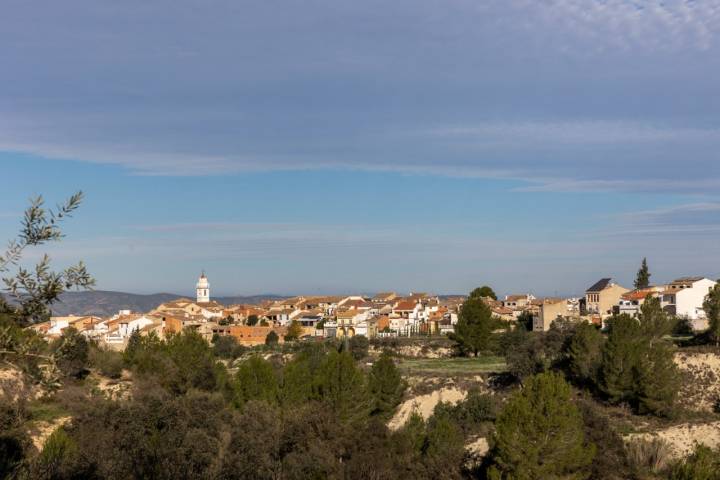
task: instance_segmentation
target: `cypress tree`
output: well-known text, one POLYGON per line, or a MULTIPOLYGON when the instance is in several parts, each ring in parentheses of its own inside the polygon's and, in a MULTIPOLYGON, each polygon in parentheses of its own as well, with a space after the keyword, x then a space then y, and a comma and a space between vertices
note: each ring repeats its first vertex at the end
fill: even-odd
POLYGON ((646 258, 643 258, 641 266, 637 273, 636 278, 634 285, 636 289, 647 288, 649 284, 651 273, 650 275, 649 270, 646 258))

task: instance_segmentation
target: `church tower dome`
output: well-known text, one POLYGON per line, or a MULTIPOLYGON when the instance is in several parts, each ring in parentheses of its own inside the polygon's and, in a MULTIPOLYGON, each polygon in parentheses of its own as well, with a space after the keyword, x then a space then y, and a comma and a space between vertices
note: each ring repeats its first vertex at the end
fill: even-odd
POLYGON ((210 295, 209 291, 210 285, 204 271, 203 271, 196 285, 196 294, 198 303, 206 303, 210 301, 210 295))

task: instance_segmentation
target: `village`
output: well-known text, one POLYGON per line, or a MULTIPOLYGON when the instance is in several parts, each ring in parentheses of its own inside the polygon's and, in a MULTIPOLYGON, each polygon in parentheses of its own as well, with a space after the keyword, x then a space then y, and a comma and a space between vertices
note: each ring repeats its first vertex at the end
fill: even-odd
MULTIPOLYGON (((189 329, 194 330, 209 342, 218 337, 231 336, 241 345, 249 347, 266 344, 269 337, 282 344, 287 338, 304 340, 362 337, 391 337, 441 336, 453 333, 465 296, 441 296, 422 293, 403 295, 393 292, 378 293, 370 297, 361 295, 339 296, 297 296, 280 300, 268 300, 256 305, 223 305, 211 299, 209 278, 203 272, 196 283, 196 299, 182 298, 161 304, 149 312, 120 311, 109 318, 76 315, 51 317, 49 321, 32 325, 33 329, 49 340, 59 338, 67 327, 72 327, 86 337, 114 350, 123 350, 134 331, 144 336, 153 332, 160 338, 189 329)), ((717 282, 701 276, 688 276, 675 279, 665 284, 631 289, 614 282, 611 278, 602 278, 587 288, 584 297, 576 298, 536 297, 529 293, 506 295, 502 300, 487 296, 483 297, 495 317, 513 329, 520 319, 527 322, 526 327, 537 332, 548 331, 555 320, 585 321, 604 329, 606 320, 617 313, 636 317, 647 297, 659 299, 665 312, 683 321, 688 331, 698 332, 708 328, 707 316, 703 310, 704 299, 717 282)))

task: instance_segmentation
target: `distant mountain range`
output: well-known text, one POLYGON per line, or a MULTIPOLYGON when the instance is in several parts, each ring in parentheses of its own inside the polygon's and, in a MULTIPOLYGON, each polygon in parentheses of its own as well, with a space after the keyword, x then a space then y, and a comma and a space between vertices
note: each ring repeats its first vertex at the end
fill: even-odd
MULTIPOLYGON (((163 303, 182 298, 190 298, 194 300, 194 296, 188 296, 166 293, 148 294, 146 295, 112 291, 92 290, 94 291, 66 292, 60 296, 60 300, 52 305, 51 309, 53 316, 82 315, 109 316, 115 314, 120 310, 129 310, 142 313, 148 312, 163 303)), ((257 304, 266 300, 277 300, 289 297, 275 294, 261 294, 263 295, 243 296, 213 297, 212 299, 224 305, 241 304, 257 304)), ((440 299, 446 299, 463 295, 440 295, 440 299)))
MULTIPOLYGON (((59 301, 52 305, 52 313, 57 316, 72 315, 85 315, 108 316, 125 309, 135 312, 148 312, 163 303, 180 298, 194 298, 175 294, 163 293, 144 295, 121 292, 94 290, 96 291, 68 292, 62 294, 59 301)), ((255 304, 269 299, 273 300, 287 297, 269 294, 265 295, 226 297, 215 297, 211 299, 225 305, 238 304, 242 303, 255 304)))

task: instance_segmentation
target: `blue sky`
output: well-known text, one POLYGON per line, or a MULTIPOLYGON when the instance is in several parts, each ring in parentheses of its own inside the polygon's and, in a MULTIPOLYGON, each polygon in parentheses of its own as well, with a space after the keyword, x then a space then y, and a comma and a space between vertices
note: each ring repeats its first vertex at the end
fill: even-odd
POLYGON ((69 225, 64 243, 49 248, 59 266, 82 257, 98 279, 98 288, 147 293, 161 291, 189 293, 200 269, 207 269, 215 294, 372 292, 387 289, 458 293, 487 282, 503 293, 530 291, 543 295, 578 293, 603 275, 629 285, 643 255, 648 257, 656 282, 691 273, 720 277, 720 86, 720 1, 530 0, 477 1, 465 0, 325 1, 286 2, 200 1, 113 2, 68 0, 43 4, 9 1, 0 20, 0 56, 3 72, 0 93, 0 163, 5 181, 0 198, 0 235, 11 238, 28 197, 42 192, 53 204, 79 188, 87 193, 86 203, 69 225))

